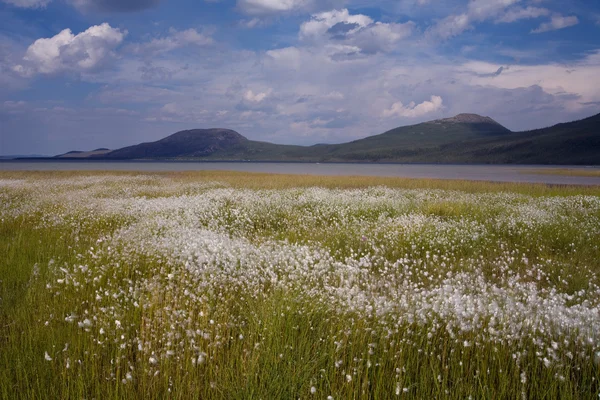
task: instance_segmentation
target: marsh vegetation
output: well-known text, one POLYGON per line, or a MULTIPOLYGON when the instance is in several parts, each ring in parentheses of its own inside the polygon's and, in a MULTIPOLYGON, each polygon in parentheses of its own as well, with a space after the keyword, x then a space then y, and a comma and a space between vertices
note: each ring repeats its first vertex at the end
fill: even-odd
POLYGON ((379 178, 290 176, 214 172, 165 174, 104 173, 13 173, 0 175, 0 398, 257 398, 268 399, 431 398, 596 399, 600 391, 600 189, 379 178))

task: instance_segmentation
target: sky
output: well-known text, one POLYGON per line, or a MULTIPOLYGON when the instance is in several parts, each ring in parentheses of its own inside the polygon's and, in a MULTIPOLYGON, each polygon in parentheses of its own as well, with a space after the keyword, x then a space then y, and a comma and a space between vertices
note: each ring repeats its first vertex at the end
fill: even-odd
POLYGON ((340 143, 384 132, 392 128, 470 112, 489 116, 512 130, 528 130, 582 118, 600 113, 600 0, 148 0, 0 0, 0 155, 17 154, 55 155, 73 150, 111 149, 156 140, 186 128, 231 128, 251 139, 286 144, 340 143))

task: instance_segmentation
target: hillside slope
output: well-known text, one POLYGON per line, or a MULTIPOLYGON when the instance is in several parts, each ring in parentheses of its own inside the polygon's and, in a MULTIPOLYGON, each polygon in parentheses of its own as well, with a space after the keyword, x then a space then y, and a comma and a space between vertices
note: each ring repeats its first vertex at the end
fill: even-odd
POLYGON ((522 132, 514 132, 501 137, 494 137, 474 139, 460 144, 454 143, 440 150, 437 156, 443 159, 451 159, 455 162, 482 163, 554 164, 591 165, 600 165, 600 114, 596 115, 582 120, 566 123, 562 123, 551 127, 522 132))
POLYGON ((160 140, 153 142, 143 143, 116 150, 102 156, 102 158, 115 159, 143 159, 166 158, 188 157, 192 158, 201 157, 205 157, 217 152, 244 144, 248 139, 233 130, 216 128, 218 129, 198 129, 182 131, 178 132, 160 140))
POLYGON ((319 150, 324 160, 383 161, 401 161, 406 159, 419 158, 431 152, 436 152, 443 147, 453 143, 462 143, 466 141, 491 137, 502 137, 512 132, 487 116, 483 117, 473 114, 460 114, 455 117, 427 122, 415 125, 396 128, 381 134, 337 145, 321 146, 319 150))
POLYGON ((89 158, 104 159, 166 159, 220 161, 300 161, 323 162, 385 162, 430 163, 510 163, 533 164, 600 164, 600 114, 578 121, 559 124, 551 127, 524 132, 512 132, 492 119, 474 114, 460 114, 453 117, 393 129, 384 133, 341 144, 322 144, 311 146, 281 145, 250 140, 230 129, 197 129, 178 132, 160 140, 127 147, 104 154, 92 155, 89 158))

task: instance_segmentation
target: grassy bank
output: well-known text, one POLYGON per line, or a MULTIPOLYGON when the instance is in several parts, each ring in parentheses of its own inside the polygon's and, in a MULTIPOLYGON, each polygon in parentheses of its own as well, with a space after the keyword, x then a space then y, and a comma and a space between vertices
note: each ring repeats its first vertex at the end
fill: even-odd
POLYGON ((579 168, 575 169, 571 168, 561 168, 559 169, 555 168, 550 169, 540 169, 522 170, 523 173, 531 174, 552 175, 572 176, 595 177, 600 177, 600 170, 594 169, 583 169, 579 168))
POLYGON ((0 172, 0 254, 0 358, 0 398, 328 398, 541 398, 582 399, 598 397, 600 373, 600 188, 360 177, 291 176, 207 171, 163 174, 48 172, 0 172))

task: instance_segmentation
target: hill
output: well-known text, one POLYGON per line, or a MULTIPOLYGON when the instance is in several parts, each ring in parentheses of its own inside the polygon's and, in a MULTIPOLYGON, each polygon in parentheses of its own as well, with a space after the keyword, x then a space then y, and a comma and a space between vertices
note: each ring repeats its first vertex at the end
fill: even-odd
POLYGON ((101 156, 109 153, 111 150, 104 148, 100 148, 90 151, 72 151, 62 154, 56 156, 53 158, 70 159, 77 159, 88 158, 94 156, 101 156))
POLYGON ((236 147, 249 140, 233 130, 225 129, 195 129, 178 132, 165 138, 155 142, 143 143, 113 151, 105 155, 104 158, 117 159, 142 159, 187 157, 192 158, 205 157, 217 152, 236 147))
POLYGON ((462 143, 466 141, 492 137, 502 137, 512 132, 489 117, 482 117, 475 114, 460 114, 455 117, 427 122, 415 125, 396 128, 381 134, 337 145, 321 146, 317 151, 324 161, 398 161, 435 162, 426 157, 430 153, 436 153, 441 149, 454 143, 462 143))
POLYGON ((300 161, 323 162, 396 162, 429 163, 510 163, 533 164, 600 164, 600 114, 578 121, 559 124, 551 127, 524 132, 512 132, 491 118, 472 114, 460 114, 453 117, 393 129, 384 133, 341 144, 322 144, 310 146, 281 145, 251 140, 230 129, 197 129, 178 132, 155 142, 143 143, 112 151, 86 155, 87 158, 106 159, 178 159, 216 161, 300 161))

